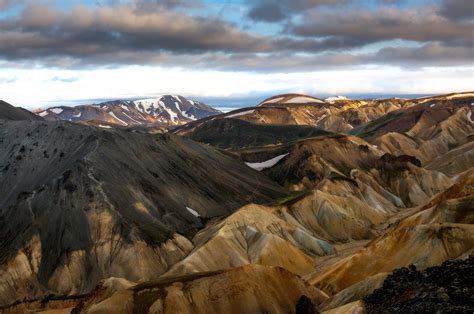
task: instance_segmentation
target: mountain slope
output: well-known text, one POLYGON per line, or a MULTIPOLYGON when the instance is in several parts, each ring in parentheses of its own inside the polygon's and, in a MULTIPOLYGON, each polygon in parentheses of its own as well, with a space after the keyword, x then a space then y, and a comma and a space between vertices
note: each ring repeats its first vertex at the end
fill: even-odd
POLYGON ((295 306, 299 298, 303 295, 314 304, 319 304, 327 298, 322 292, 306 283, 299 277, 281 268, 256 265, 245 266, 222 271, 210 272, 161 280, 137 285, 129 288, 117 291, 110 296, 106 292, 98 289, 97 293, 92 295, 81 304, 76 307, 78 311, 90 313, 122 313, 126 312, 149 313, 259 313, 290 313, 295 311, 295 306))
POLYGON ((474 246, 474 230, 472 213, 474 172, 470 171, 459 178, 455 184, 448 189, 436 195, 413 212, 395 217, 385 232, 371 242, 358 252, 340 260, 336 263, 327 264, 325 269, 318 270, 308 277, 309 281, 327 293, 332 294, 336 293, 375 275, 390 272, 395 269, 413 264, 419 269, 438 265, 448 259, 456 258, 470 251, 474 246))
POLYGON ((192 247, 192 243, 178 233, 190 235, 203 226, 203 219, 229 214, 235 209, 249 202, 265 203, 285 194, 279 186, 249 167, 210 148, 188 140, 166 135, 156 136, 121 130, 107 130, 63 122, 4 122, 0 126, 0 235, 2 242, 0 249, 0 299, 3 304, 20 298, 38 296, 50 291, 62 294, 76 294, 86 292, 93 288, 100 279, 115 276, 137 281, 156 278, 168 268, 186 255, 192 247))
MULTIPOLYGON (((350 132, 361 137, 378 146, 383 150, 395 155, 407 154, 417 158, 425 165, 456 148, 472 141, 472 135, 474 131, 474 108, 472 104, 474 100, 473 94, 466 93, 417 100, 417 104, 405 110, 399 110, 386 115, 350 132)), ((459 170, 468 169, 469 165, 465 165, 459 170)))
POLYGON ((18 108, 11 105, 1 100, 0 101, 0 119, 7 120, 42 120, 42 119, 31 112, 22 108, 18 108))
POLYGON ((234 150, 251 147, 256 147, 268 145, 273 145, 285 143, 300 139, 330 134, 330 133, 314 127, 295 125, 264 125, 251 123, 239 119, 229 118, 224 119, 213 119, 202 123, 191 131, 186 134, 186 136, 196 141, 212 145, 216 147, 234 150))
POLYGON ((65 120, 76 122, 88 123, 95 122, 95 124, 102 122, 109 124, 123 127, 138 126, 171 126, 183 124, 187 122, 214 115, 221 113, 221 112, 200 102, 189 100, 181 96, 173 95, 165 95, 150 99, 144 99, 132 101, 120 100, 106 102, 94 105, 85 105, 73 107, 62 106, 49 108, 36 113, 48 121, 65 120))

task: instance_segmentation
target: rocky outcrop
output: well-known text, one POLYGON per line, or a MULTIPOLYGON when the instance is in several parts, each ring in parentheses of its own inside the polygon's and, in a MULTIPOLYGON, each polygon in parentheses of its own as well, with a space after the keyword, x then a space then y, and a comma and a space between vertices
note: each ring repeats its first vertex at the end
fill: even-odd
POLYGON ((433 267, 420 271, 412 265, 407 268, 401 268, 396 270, 384 281, 383 286, 364 298, 365 306, 367 313, 397 312, 404 313, 402 312, 472 313, 474 310, 474 289, 472 285, 474 278, 474 254, 465 259, 451 260, 444 262, 441 266, 433 267))

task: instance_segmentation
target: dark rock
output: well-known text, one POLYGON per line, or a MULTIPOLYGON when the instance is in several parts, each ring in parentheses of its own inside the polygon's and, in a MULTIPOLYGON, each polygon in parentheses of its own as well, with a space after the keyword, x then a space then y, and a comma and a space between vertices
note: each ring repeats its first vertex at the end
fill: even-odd
POLYGON ((365 305, 368 313, 474 313, 474 288, 472 284, 474 281, 474 255, 471 255, 467 260, 451 260, 447 261, 440 266, 429 268, 422 272, 418 272, 414 266, 395 270, 391 275, 386 278, 382 288, 376 290, 370 295, 364 298, 365 305))
POLYGON ((319 313, 315 308, 315 307, 312 301, 307 296, 303 295, 299 298, 299 299, 296 305, 295 313, 298 314, 310 314, 319 313))

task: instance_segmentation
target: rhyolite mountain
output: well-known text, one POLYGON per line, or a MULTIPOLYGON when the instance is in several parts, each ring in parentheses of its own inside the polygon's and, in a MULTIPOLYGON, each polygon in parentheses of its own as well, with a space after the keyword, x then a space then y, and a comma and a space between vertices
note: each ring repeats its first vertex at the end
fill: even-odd
POLYGON ((132 127, 123 128, 104 122, 98 127, 62 122, 9 121, 0 125, 1 230, 0 300, 6 313, 59 309, 75 313, 242 313, 311 313, 316 311, 334 313, 393 310, 393 305, 421 308, 428 302, 415 291, 430 296, 431 304, 443 299, 452 308, 473 309, 469 302, 455 300, 469 293, 458 279, 458 267, 468 270, 473 261, 465 260, 474 250, 474 222, 473 93, 457 93, 414 99, 351 100, 341 96, 324 99, 298 94, 278 95, 263 101, 256 106, 207 117, 174 127, 166 135, 152 135, 132 127), (431 285, 428 273, 447 260, 451 260, 431 285), (399 268, 410 267, 413 276, 400 277, 399 268), (402 281, 414 279, 415 292, 402 281))
MULTIPOLYGON (((356 132, 363 133, 362 129, 369 133, 368 128, 373 128, 378 126, 368 122, 382 119, 376 123, 384 123, 383 118, 390 119, 402 113, 407 109, 414 107, 412 111, 407 111, 404 119, 393 119, 395 124, 400 120, 400 127, 406 128, 408 124, 416 122, 421 115, 422 110, 433 113, 445 109, 457 111, 458 107, 470 107, 474 100, 474 93, 468 92, 413 99, 392 98, 386 99, 374 99, 354 100, 341 97, 324 100, 310 96, 298 94, 284 94, 271 97, 261 102, 257 106, 239 109, 216 116, 198 120, 175 128, 174 132, 183 135, 193 132, 196 127, 220 119, 237 119, 260 125, 305 125, 315 127, 332 132, 352 133, 356 132), (408 115, 412 112, 410 121, 408 115)), ((447 117, 446 113, 440 113, 436 117, 447 117)), ((427 114, 422 118, 428 118, 427 114)))
POLYGON ((121 277, 135 281, 155 279, 190 252, 193 246, 189 238, 204 226, 205 221, 214 217, 225 216, 249 202, 266 203, 286 195, 282 188, 268 178, 235 159, 229 157, 210 147, 172 135, 154 135, 137 133, 129 130, 105 129, 64 122, 24 121, 0 121, 0 265, 0 304, 5 305, 24 298, 33 298, 51 294, 81 294, 90 292, 102 278, 121 277))
POLYGON ((72 107, 65 106, 53 107, 44 110, 36 111, 37 115, 49 121, 64 120, 96 125, 127 127, 140 126, 161 126, 166 127, 179 125, 202 118, 218 114, 221 112, 201 102, 190 100, 178 95, 164 95, 153 98, 136 100, 119 100, 111 101, 90 105, 83 105, 72 107))

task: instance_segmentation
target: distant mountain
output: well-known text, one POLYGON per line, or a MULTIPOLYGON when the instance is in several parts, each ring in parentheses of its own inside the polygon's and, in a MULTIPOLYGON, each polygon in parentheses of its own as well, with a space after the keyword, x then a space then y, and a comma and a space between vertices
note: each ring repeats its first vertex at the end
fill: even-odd
POLYGON ((42 120, 42 118, 37 116, 31 112, 25 109, 21 108, 15 107, 1 100, 0 101, 0 119, 7 120, 42 120))
POLYGON ((220 111, 200 102, 189 100, 181 96, 173 95, 163 95, 156 98, 136 100, 135 101, 121 100, 110 101, 98 104, 77 106, 73 107, 62 106, 49 108, 35 113, 49 121, 64 120, 89 124, 97 125, 101 123, 105 125, 113 125, 125 127, 138 126, 172 126, 179 125, 202 118, 222 113, 220 111))
POLYGON ((255 124, 300 125, 305 125, 319 128, 327 131, 343 133, 356 132, 362 132, 374 126, 370 122, 382 119, 376 123, 382 123, 385 118, 390 119, 403 111, 406 118, 400 122, 394 118, 390 128, 397 124, 401 126, 407 124, 409 119, 416 121, 416 114, 410 117, 410 113, 422 112, 416 109, 407 110, 414 107, 438 113, 441 106, 447 106, 458 109, 462 106, 470 106, 474 99, 474 93, 466 92, 412 99, 405 99, 397 98, 354 100, 341 96, 331 97, 324 100, 311 96, 299 94, 286 94, 278 95, 265 99, 256 106, 238 109, 218 116, 197 121, 182 126, 178 126, 174 129, 174 133, 184 135, 194 131, 194 129, 210 120, 229 118, 247 121, 255 124))

